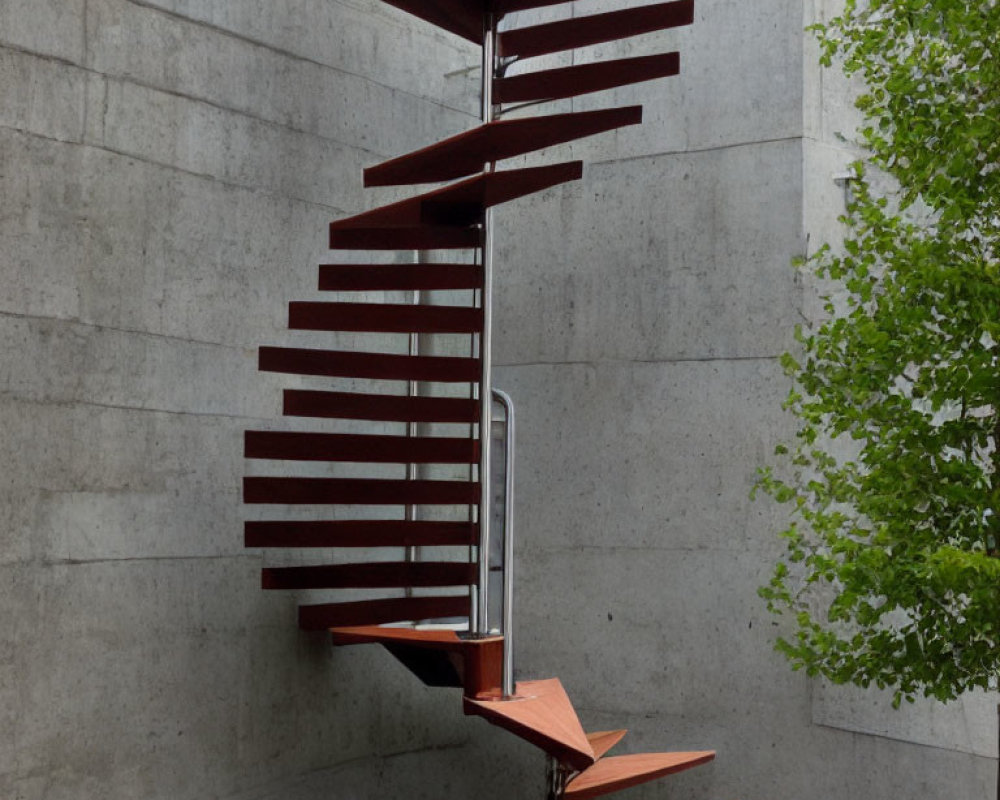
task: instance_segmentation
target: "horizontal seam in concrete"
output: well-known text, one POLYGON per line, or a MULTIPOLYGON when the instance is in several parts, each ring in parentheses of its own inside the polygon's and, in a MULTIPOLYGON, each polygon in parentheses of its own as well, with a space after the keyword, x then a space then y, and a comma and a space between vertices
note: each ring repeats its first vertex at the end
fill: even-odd
POLYGON ((826 723, 812 721, 812 725, 842 734, 879 739, 902 745, 941 751, 959 753, 970 757, 995 761, 996 757, 977 753, 956 747, 944 747, 910 740, 885 734, 863 731, 858 731, 826 723))
POLYGON ((252 553, 244 553, 205 555, 130 557, 82 559, 41 559, 36 566, 48 567, 69 566, 81 566, 141 562, 178 562, 220 560, 243 561, 259 561, 259 555, 252 553))
POLYGON ((767 145, 800 141, 806 138, 803 134, 796 136, 732 143, 702 148, 662 151, 646 154, 593 161, 588 163, 592 166, 627 163, 661 157, 708 154, 733 149, 747 148, 762 145, 767 145))
POLYGON ((293 195, 280 194, 264 187, 235 182, 207 173, 200 173, 172 164, 157 161, 144 156, 84 141, 58 138, 27 129, 9 126, 0 126, 0 130, 4 130, 45 141, 77 147, 85 148, 129 159, 187 176, 271 198, 299 203, 305 206, 317 208, 337 214, 350 213, 333 205, 322 203, 293 195))
POLYGON ((226 350, 239 351, 256 349, 257 345, 249 346, 232 345, 206 340, 200 340, 168 334, 138 329, 122 328, 70 318, 53 317, 8 311, 0 311, 0 316, 39 322, 53 322, 90 328, 95 330, 134 335, 188 344, 194 344, 221 348, 226 350))
POLYGON ((468 740, 464 738, 461 742, 430 746, 386 753, 377 753, 355 757, 327 767, 322 767, 279 777, 261 785, 247 789, 243 789, 223 796, 221 800, 248 800, 266 796, 261 793, 271 793, 272 789, 287 793, 289 787, 319 778, 325 775, 334 776, 344 771, 366 763, 424 753, 442 752, 465 748, 468 744, 468 740))
POLYGON ((409 96, 473 118, 476 116, 459 108, 446 105, 439 100, 380 82, 368 76, 328 64, 294 52, 236 32, 203 20, 199 20, 140 0, 124 0, 129 4, 190 24, 280 55, 298 61, 365 81, 393 92, 409 96))
POLYGON ((762 355, 760 356, 722 356, 688 357, 669 359, 638 359, 616 358, 588 360, 546 361, 516 362, 504 362, 494 361, 494 366, 507 368, 524 367, 565 366, 588 366, 595 367, 608 365, 637 364, 661 364, 666 365, 675 364, 698 363, 771 361, 779 359, 779 355, 762 355))
POLYGON ((704 552, 729 553, 743 553, 754 552, 751 548, 689 545, 671 546, 643 545, 604 545, 582 544, 568 544, 564 546, 546 546, 534 547, 522 542, 519 546, 519 553, 556 554, 568 552, 590 551, 599 552, 704 552))
MULTIPOLYGON (((256 114, 246 109, 235 108, 201 97, 142 81, 130 76, 105 73, 61 57, 54 56, 5 42, 0 48, 5 49, 45 61, 50 61, 64 66, 68 66, 86 74, 102 78, 108 81, 128 84, 173 97, 182 99, 228 113, 235 114, 265 125, 313 137, 320 140, 380 158, 388 158, 389 154, 381 153, 359 145, 322 135, 318 133, 256 114)), ((445 108, 442 104, 427 99, 427 102, 445 108)), ((391 87, 385 87, 394 91, 391 87)))
POLYGON ((175 410, 144 406, 135 406, 123 404, 105 403, 97 401, 82 399, 32 398, 22 396, 9 391, 0 391, 0 400, 11 400, 36 406, 40 405, 60 407, 69 407, 80 406, 112 410, 141 412, 190 417, 228 419, 250 422, 273 422, 275 418, 270 416, 266 417, 261 417, 210 411, 191 411, 175 410))

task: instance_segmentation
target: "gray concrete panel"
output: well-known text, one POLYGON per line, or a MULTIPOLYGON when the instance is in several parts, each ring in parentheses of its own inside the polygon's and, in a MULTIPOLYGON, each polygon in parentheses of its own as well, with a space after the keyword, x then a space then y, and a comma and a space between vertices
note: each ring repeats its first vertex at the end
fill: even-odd
POLYGON ((402 91, 312 61, 228 35, 201 25, 123 0, 90 0, 88 10, 88 34, 92 54, 90 66, 99 72, 190 97, 385 156, 427 144, 436 130, 460 131, 470 126, 470 117, 402 91))
POLYGON ((0 0, 0 46, 51 55, 67 61, 82 63, 86 49, 85 28, 86 3, 61 0, 0 0))
POLYGON ((583 181, 524 201, 499 215, 496 358, 499 364, 631 358, 643 360, 771 357, 785 349, 789 329, 798 319, 799 290, 789 262, 801 250, 801 145, 790 141, 668 157, 630 160, 588 167, 583 181))

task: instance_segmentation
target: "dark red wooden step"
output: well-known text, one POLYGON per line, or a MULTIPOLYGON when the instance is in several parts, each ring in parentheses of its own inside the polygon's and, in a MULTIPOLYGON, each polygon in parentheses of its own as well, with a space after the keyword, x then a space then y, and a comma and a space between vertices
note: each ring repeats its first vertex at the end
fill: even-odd
POLYGON ((379 186, 438 182, 460 178, 481 171, 487 162, 502 160, 617 128, 642 123, 642 106, 626 107, 493 122, 414 152, 367 169, 364 173, 366 186, 379 186))
POLYGON ((375 229, 331 229, 329 233, 329 248, 336 250, 425 250, 448 249, 472 249, 481 247, 481 234, 479 229, 424 225, 419 227, 386 227, 375 229))
POLYGON ((335 222, 330 225, 331 232, 350 229, 389 228, 424 225, 465 227, 480 223, 483 211, 487 208, 570 181, 579 179, 582 175, 582 161, 575 161, 552 165, 484 173, 452 185, 335 222))
POLYGON ((476 582, 479 567, 473 563, 445 562, 423 562, 375 562, 348 564, 267 568, 261 571, 262 588, 266 590, 288 590, 342 588, 379 588, 436 587, 469 585, 476 582))
POLYGON ((296 548, 448 546, 475 545, 478 541, 478 525, 470 522, 451 522, 396 520, 310 520, 306 521, 249 521, 245 523, 245 547, 273 547, 296 548))
POLYGON ((323 291, 366 291, 370 290, 401 291, 416 291, 474 289, 482 288, 483 274, 481 265, 463 264, 409 264, 399 265, 327 264, 319 267, 319 289, 323 291))
POLYGON ((419 463, 462 464, 479 463, 479 442, 468 437, 421 437, 273 431, 245 431, 245 458, 313 461, 415 464, 419 463))
POLYGON ((305 504, 410 505, 473 505, 479 502, 479 486, 477 482, 455 481, 279 477, 244 477, 244 502, 252 504, 305 504))
POLYGON ((421 333, 477 333, 481 331, 483 314, 481 309, 471 307, 402 304, 306 302, 291 302, 289 306, 289 328, 294 330, 421 333))
POLYGON ((293 374, 397 380, 456 382, 475 382, 479 380, 479 360, 472 358, 432 356, 415 356, 375 353, 271 347, 261 347, 259 351, 259 370, 293 374))
POLYGON ((371 625, 412 620, 425 620, 455 617, 467 617, 471 609, 471 601, 468 595, 461 596, 396 598, 339 603, 304 605, 299 607, 299 626, 307 630, 320 630, 344 626, 371 625))
POLYGON ((382 0, 388 4, 405 11, 445 30, 478 44, 482 44, 484 28, 483 0, 382 0))
POLYGON ((517 56, 525 58, 607 42, 668 28, 692 24, 694 17, 694 0, 673 0, 673 2, 660 3, 564 20, 507 31, 498 36, 498 47, 500 55, 507 57, 517 56))
POLYGON ((410 422, 475 423, 479 418, 479 403, 476 399, 369 394, 304 390, 285 390, 283 413, 288 416, 410 422))
POLYGON ((503 14, 519 11, 567 3, 570 0, 493 0, 493 8, 496 13, 503 14))
POLYGON ((508 77, 494 81, 494 95, 497 103, 513 103, 563 99, 678 74, 680 61, 678 52, 607 61, 539 71, 508 77))

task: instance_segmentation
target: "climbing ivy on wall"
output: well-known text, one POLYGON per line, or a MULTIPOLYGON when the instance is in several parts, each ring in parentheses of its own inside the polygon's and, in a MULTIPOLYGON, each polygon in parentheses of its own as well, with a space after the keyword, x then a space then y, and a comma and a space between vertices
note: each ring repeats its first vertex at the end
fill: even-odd
POLYGON ((866 87, 857 102, 865 120, 857 136, 869 155, 858 164, 842 242, 825 245, 801 263, 827 286, 824 321, 797 331, 799 347, 782 362, 794 385, 785 405, 799 422, 795 439, 779 446, 773 463, 760 471, 758 489, 792 509, 790 525, 781 533, 787 546, 768 584, 759 591, 774 613, 792 613, 797 625, 777 646, 795 666, 838 682, 894 688, 896 704, 920 693, 948 701, 969 688, 995 686, 1000 658, 1000 4, 997 0, 848 0, 843 14, 816 28, 826 67, 837 62, 866 87))

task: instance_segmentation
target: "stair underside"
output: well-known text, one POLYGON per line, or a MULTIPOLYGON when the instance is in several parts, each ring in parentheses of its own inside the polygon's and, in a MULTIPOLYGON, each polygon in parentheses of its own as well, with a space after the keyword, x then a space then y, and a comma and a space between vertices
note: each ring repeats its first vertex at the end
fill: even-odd
POLYGON ((463 637, 452 630, 426 630, 401 627, 349 626, 331 628, 332 642, 339 646, 374 643, 381 644, 429 686, 462 686, 466 697, 476 699, 497 698, 500 694, 503 642, 503 636, 463 637))

